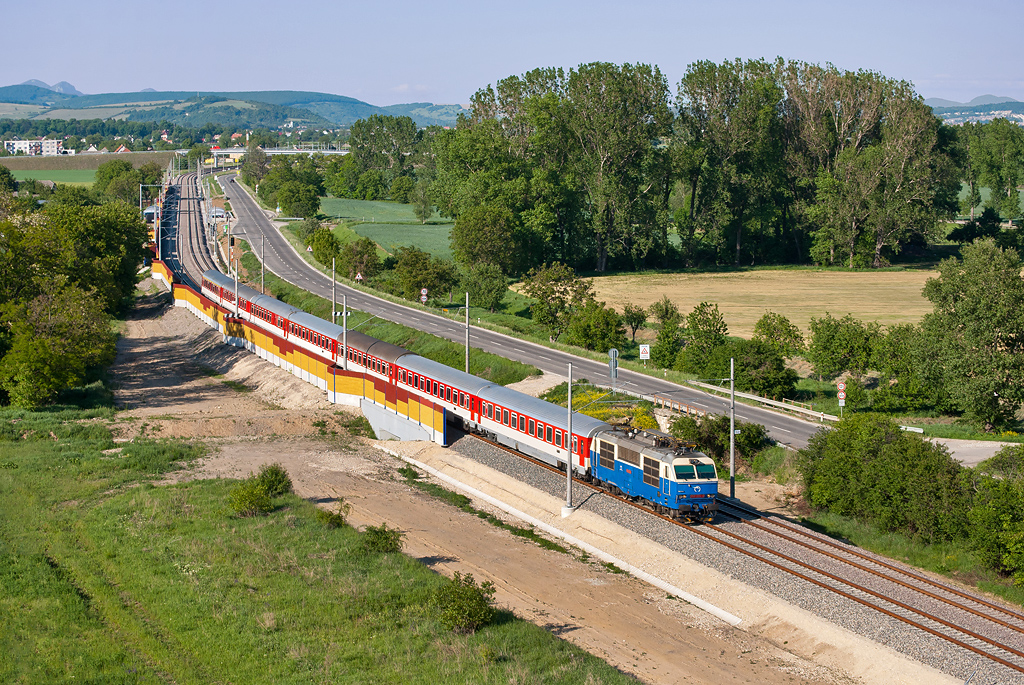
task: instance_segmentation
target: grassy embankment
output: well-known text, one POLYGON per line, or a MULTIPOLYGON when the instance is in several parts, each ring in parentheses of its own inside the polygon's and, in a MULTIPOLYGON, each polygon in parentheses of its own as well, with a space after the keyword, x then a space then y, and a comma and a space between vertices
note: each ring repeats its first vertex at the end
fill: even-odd
POLYGON ((280 497, 267 517, 235 518, 225 503, 233 481, 216 480, 155 487, 152 481, 202 455, 202 445, 145 440, 115 448, 108 425, 118 419, 109 408, 89 411, 67 409, 35 413, 0 410, 0 561, 0 681, 12 683, 58 682, 137 683, 448 682, 502 683, 527 677, 540 682, 626 682, 630 680, 604 663, 535 626, 500 611, 495 622, 472 635, 455 635, 442 628, 429 598, 445 580, 403 554, 363 553, 360 533, 348 527, 330 529, 317 520, 313 504, 291 494, 280 497))
POLYGON ((47 157, 37 156, 13 156, 0 158, 0 163, 13 171, 25 170, 40 171, 51 171, 96 170, 100 165, 113 159, 127 160, 136 168, 148 163, 156 162, 165 167, 176 154, 172 151, 150 151, 117 154, 85 154, 47 157))

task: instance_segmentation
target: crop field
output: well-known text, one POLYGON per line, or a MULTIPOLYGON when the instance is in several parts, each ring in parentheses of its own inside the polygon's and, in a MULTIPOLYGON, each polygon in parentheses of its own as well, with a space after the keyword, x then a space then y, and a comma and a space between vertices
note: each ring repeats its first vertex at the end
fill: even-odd
POLYGON ((399 246, 411 246, 416 247, 438 257, 451 260, 452 256, 449 244, 449 235, 452 224, 431 224, 423 225, 367 223, 354 226, 350 229, 362 236, 369 238, 391 254, 399 246))
POLYGON ((592 278, 596 297, 621 312, 625 303, 633 303, 646 307, 665 296, 674 302, 684 315, 703 301, 717 303, 731 334, 749 338, 758 319, 769 310, 786 316, 806 334, 810 319, 828 312, 838 317, 848 314, 865 321, 877 321, 885 326, 917 322, 932 309, 931 304, 920 295, 925 281, 937 274, 932 269, 914 269, 874 272, 854 272, 806 269, 781 269, 723 273, 636 274, 592 278))
MULTIPOLYGON (((321 198, 321 211, 328 216, 341 219, 349 222, 420 223, 415 216, 412 205, 393 202, 369 201, 330 197, 332 198, 321 198)), ((439 216, 435 213, 429 220, 440 220, 439 216)))
POLYGON ((18 119, 27 118, 32 118, 41 112, 45 111, 46 107, 36 105, 9 103, 0 103, 0 118, 18 119))
POLYGON ((18 181, 22 181, 31 179, 36 180, 50 180, 57 183, 79 185, 88 185, 93 183, 95 179, 95 170, 87 169, 81 170, 15 170, 12 172, 18 181))
POLYGON ((40 156, 21 156, 0 158, 0 163, 14 172, 21 170, 43 170, 47 171, 64 170, 95 170, 102 164, 116 158, 130 161, 137 168, 147 163, 156 162, 165 167, 174 156, 174 151, 157 151, 153 152, 140 152, 124 153, 119 155, 107 154, 88 154, 44 157, 40 156))

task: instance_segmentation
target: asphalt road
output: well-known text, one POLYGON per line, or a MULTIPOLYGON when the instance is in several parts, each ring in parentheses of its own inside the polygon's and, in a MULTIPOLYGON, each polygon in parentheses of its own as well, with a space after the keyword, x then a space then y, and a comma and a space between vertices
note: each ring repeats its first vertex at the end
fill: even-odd
MULTIPOLYGON (((284 238, 250 196, 234 180, 235 174, 218 177, 237 219, 233 232, 247 240, 258 257, 261 249, 261 240, 265 240, 265 260, 268 271, 287 281, 322 297, 331 298, 331 279, 308 264, 284 238)), ((471 346, 538 367, 545 372, 565 376, 571 361, 574 378, 585 378, 603 385, 609 385, 607 364, 583 358, 480 328, 471 326, 471 346)), ((349 307, 460 343, 465 341, 465 326, 445 318, 390 302, 338 283, 337 288, 338 303, 345 294, 349 307)), ((728 400, 639 373, 620 368, 617 385, 625 390, 668 398, 717 414, 728 413, 728 400)), ((748 405, 736 404, 737 419, 764 424, 774 440, 797 448, 805 446, 809 438, 820 428, 820 424, 748 405)))

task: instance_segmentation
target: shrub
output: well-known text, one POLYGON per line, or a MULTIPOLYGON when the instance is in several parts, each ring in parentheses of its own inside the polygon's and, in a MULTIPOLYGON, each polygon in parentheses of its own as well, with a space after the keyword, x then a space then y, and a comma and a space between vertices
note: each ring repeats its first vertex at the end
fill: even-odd
POLYGON ((267 486, 255 478, 249 478, 235 486, 231 491, 228 498, 228 503, 231 508, 238 516, 245 517, 263 515, 272 510, 272 499, 267 490, 267 486))
POLYGON ((368 526, 365 530, 362 539, 362 544, 364 552, 371 554, 396 553, 401 551, 404 535, 400 529, 388 527, 385 522, 378 527, 368 526))
POLYGON ((439 613, 438 619, 445 628, 454 632, 465 634, 472 633, 492 620, 494 613, 491 603, 495 590, 493 583, 486 581, 478 586, 471 574, 462 575, 457 571, 451 582, 444 583, 433 595, 431 603, 439 613))
POLYGON ((808 499, 813 506, 872 522, 887 531, 900 531, 926 541, 952 540, 962 536, 969 530, 968 511, 971 503, 970 484, 965 470, 940 446, 903 431, 890 419, 873 414, 855 414, 837 423, 833 430, 823 430, 812 436, 807 447, 800 451, 799 457, 808 499))
POLYGON ((330 529, 340 528, 346 524, 346 520, 351 508, 349 504, 342 499, 344 498, 339 498, 337 504, 337 512, 332 512, 325 509, 318 508, 315 515, 317 520, 330 529))
POLYGON ((633 409, 633 417, 631 423, 632 427, 638 429, 658 429, 659 425, 657 420, 653 413, 650 404, 645 402, 633 409))
POLYGON ((292 492, 293 488, 291 480, 283 466, 278 463, 261 466, 259 473, 255 479, 264 486, 269 497, 277 497, 292 492))

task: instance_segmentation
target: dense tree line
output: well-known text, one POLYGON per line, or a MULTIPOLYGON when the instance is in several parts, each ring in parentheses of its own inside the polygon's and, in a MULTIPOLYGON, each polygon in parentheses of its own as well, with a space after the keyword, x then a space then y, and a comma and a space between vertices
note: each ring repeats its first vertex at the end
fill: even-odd
POLYGON ((41 210, 37 203, 18 202, 9 194, 0 193, 0 393, 4 402, 27 407, 50 403, 59 393, 84 381, 90 369, 113 360, 115 338, 109 320, 131 294, 148 234, 137 207, 117 200, 98 205, 79 192, 54 192, 41 210))
POLYGON ((505 255, 503 269, 522 272, 539 265, 540 255, 599 272, 612 268, 794 262, 880 266, 901 250, 934 234, 938 220, 956 212, 963 150, 955 130, 940 123, 907 83, 869 72, 850 72, 797 62, 736 61, 719 64, 700 62, 690 65, 672 100, 666 80, 655 66, 594 63, 571 70, 541 69, 508 78, 475 94, 471 115, 454 130, 438 133, 432 148, 437 170, 431 194, 442 213, 456 219, 451 245, 460 261, 496 260, 498 255, 480 253, 479 242, 496 243, 505 255))

